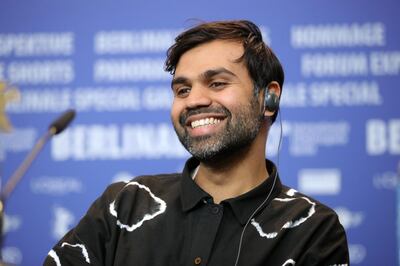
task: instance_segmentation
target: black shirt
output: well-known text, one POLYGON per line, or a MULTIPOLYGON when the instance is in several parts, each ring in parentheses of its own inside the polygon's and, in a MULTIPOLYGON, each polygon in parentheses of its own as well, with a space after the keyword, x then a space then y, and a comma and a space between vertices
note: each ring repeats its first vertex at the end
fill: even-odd
POLYGON ((241 236, 244 227, 257 207, 262 206, 249 223, 244 232, 238 265, 348 265, 349 261, 347 242, 344 230, 340 224, 334 211, 315 200, 281 184, 275 166, 267 159, 266 164, 270 177, 260 185, 247 193, 235 198, 225 200, 218 204, 214 204, 212 197, 198 186, 189 175, 200 162, 192 158, 187 162, 182 174, 159 175, 138 177, 128 183, 116 183, 109 186, 101 197, 97 199, 76 227, 66 234, 49 253, 44 265, 122 265, 231 265, 235 265, 241 236), (263 204, 269 193, 271 194, 267 201, 263 204))

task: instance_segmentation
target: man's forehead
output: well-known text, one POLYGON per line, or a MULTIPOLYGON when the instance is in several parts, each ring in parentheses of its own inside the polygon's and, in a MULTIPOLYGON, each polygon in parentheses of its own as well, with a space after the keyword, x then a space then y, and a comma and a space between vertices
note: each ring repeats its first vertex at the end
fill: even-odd
POLYGON ((219 40, 214 41, 199 45, 185 52, 179 59, 174 76, 175 77, 183 75, 185 76, 191 73, 198 75, 205 75, 208 71, 211 75, 214 70, 215 71, 227 74, 234 73, 236 68, 244 67, 242 60, 238 60, 242 57, 244 51, 242 45, 238 42, 219 40), (227 71, 220 71, 224 69, 227 71))

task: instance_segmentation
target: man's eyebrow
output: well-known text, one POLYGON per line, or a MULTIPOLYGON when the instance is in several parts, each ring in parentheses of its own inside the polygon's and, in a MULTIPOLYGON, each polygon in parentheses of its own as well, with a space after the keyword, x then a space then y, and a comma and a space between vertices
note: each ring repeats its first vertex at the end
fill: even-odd
POLYGON ((222 67, 220 68, 208 70, 201 74, 201 77, 206 80, 208 80, 217 75, 222 74, 227 74, 231 76, 236 77, 236 74, 235 74, 227 69, 222 67))
POLYGON ((188 79, 184 77, 175 77, 177 78, 173 78, 171 82, 171 87, 173 90, 173 86, 177 84, 186 84, 188 81, 188 79))

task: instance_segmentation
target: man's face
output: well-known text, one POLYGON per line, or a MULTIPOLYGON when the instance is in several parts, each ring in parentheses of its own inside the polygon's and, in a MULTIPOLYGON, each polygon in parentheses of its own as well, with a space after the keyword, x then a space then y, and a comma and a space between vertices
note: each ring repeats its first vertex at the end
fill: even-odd
POLYGON ((242 44, 236 42, 218 40, 200 45, 184 53, 179 60, 172 83, 172 88, 175 96, 171 112, 172 121, 176 132, 181 142, 192 155, 202 161, 207 161, 237 151, 251 143, 257 135, 262 124, 262 113, 259 100, 254 94, 253 83, 244 63, 235 61, 243 55, 243 49, 242 44))

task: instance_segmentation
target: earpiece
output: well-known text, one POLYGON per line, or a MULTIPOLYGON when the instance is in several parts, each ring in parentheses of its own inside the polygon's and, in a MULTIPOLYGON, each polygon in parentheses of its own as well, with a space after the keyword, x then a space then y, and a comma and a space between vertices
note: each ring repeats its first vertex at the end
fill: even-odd
POLYGON ((274 93, 269 91, 269 90, 265 92, 264 106, 265 110, 269 111, 270 112, 275 112, 278 110, 279 106, 279 97, 274 93))

